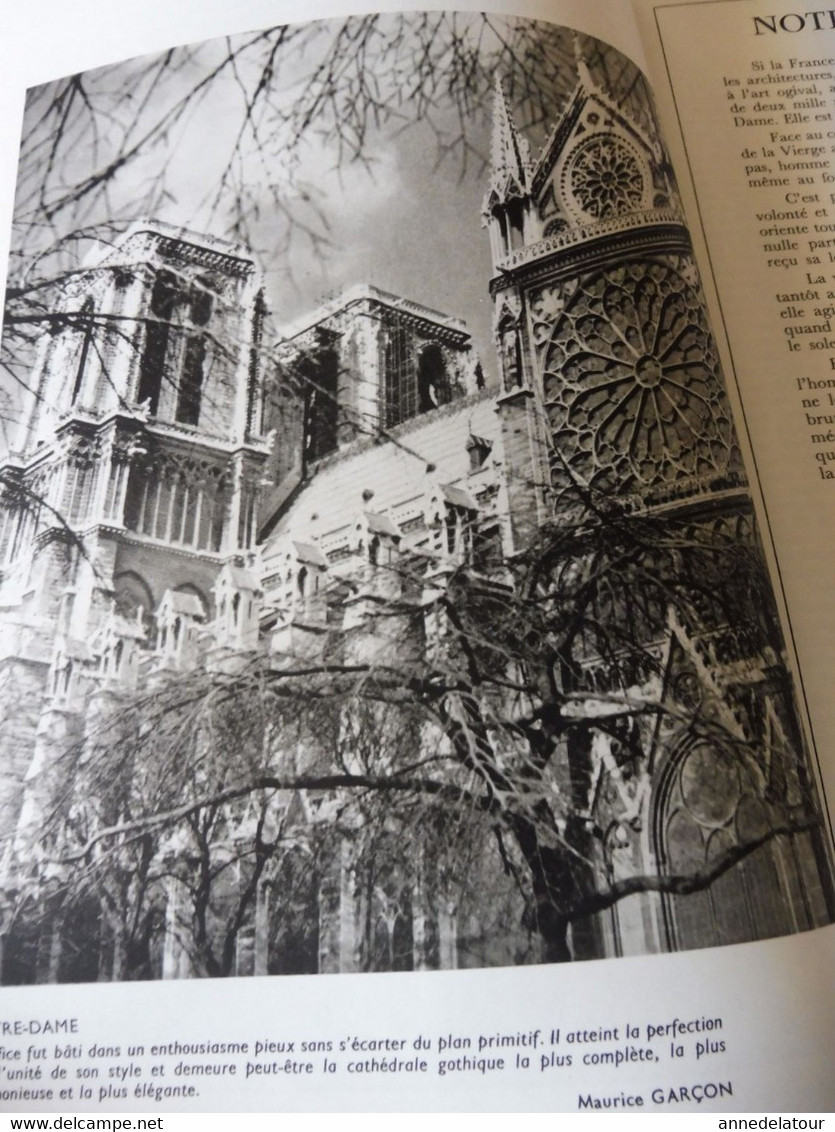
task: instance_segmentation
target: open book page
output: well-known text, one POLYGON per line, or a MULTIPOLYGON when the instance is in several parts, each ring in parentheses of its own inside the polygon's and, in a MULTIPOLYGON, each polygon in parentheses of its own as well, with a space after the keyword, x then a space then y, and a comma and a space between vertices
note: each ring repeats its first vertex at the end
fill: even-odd
MULTIPOLYGON (((835 722, 830 691, 831 660, 827 646, 834 627, 828 572, 834 504, 827 486, 831 481, 835 337, 833 333, 835 185, 835 78, 831 11, 770 10, 764 4, 640 3, 636 5, 670 145, 682 179, 685 168, 693 180, 693 237, 706 239, 705 279, 718 293, 715 319, 733 389, 740 398, 742 433, 752 446, 752 469, 763 496, 764 522, 772 536, 777 568, 789 609, 792 641, 796 649, 823 788, 830 801, 835 790, 835 722)), ((810 970, 807 978, 825 985, 824 968, 810 970)))
MULTIPOLYGON (((11 36, 23 146, 10 136, 3 185, 13 220, 5 333, 4 569, 0 594, 4 737, 0 1105, 39 1110, 512 1109, 671 1111, 832 1107, 825 1064, 833 1027, 823 972, 831 960, 833 897, 830 826, 802 697, 767 576, 761 539, 722 368, 746 390, 742 368, 714 338, 684 218, 687 163, 677 184, 647 84, 638 32, 628 7, 582 2, 502 15, 397 12, 296 25, 291 7, 197 5, 85 14, 101 34, 76 47, 61 26, 11 36)), ((791 532, 769 513, 779 551, 791 532)))
POLYGON ((709 276, 719 294, 718 323, 729 341, 731 370, 741 397, 745 435, 749 437, 775 542, 824 775, 831 795, 833 727, 826 642, 834 612, 825 577, 833 502, 828 491, 835 370, 835 336, 831 330, 835 290, 835 209, 833 159, 835 152, 835 82, 831 18, 823 12, 803 18, 784 11, 773 16, 759 6, 733 2, 713 4, 644 4, 646 40, 655 50, 656 97, 663 98, 680 171, 686 166, 695 186, 695 232, 708 240, 709 276), (711 51, 693 52, 691 44, 711 41, 711 51))

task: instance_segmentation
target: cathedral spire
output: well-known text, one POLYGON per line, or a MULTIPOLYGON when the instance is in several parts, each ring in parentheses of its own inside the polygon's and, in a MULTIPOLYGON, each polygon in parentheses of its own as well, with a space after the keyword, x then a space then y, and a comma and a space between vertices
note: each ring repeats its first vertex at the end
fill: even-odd
POLYGON ((515 126, 505 96, 499 76, 495 80, 492 138, 491 145, 491 189, 502 199, 526 192, 527 177, 530 166, 530 156, 528 142, 520 136, 515 126))

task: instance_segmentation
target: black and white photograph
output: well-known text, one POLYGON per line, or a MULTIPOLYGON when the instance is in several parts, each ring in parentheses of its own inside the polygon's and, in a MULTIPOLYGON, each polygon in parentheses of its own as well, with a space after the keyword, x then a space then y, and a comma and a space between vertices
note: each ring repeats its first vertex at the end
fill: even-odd
POLYGON ((0 983, 7 985, 481 968, 649 955, 755 941, 817 928, 835 920, 832 840, 812 746, 681 200, 646 78, 623 53, 567 26, 450 11, 369 15, 268 28, 64 77, 27 92, 0 357, 0 983))

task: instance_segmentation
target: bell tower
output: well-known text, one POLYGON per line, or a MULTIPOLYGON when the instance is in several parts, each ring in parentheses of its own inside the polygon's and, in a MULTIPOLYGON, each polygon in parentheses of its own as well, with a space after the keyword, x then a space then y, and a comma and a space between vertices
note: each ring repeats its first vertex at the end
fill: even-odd
MULTIPOLYGON (((0 682, 8 701, 29 703, 27 712, 9 708, 8 758, 0 777, 0 807, 16 808, 33 748, 43 747, 44 718, 62 735, 76 725, 92 693, 113 684, 114 659, 159 649, 158 616, 187 613, 199 633, 213 615, 215 581, 224 562, 246 554, 255 539, 257 499, 270 446, 263 432, 263 377, 260 343, 265 312, 260 274, 249 253, 233 244, 155 223, 140 223, 58 285, 50 303, 31 378, 33 395, 14 450, 3 464, 0 506, 0 682)), ((46 765, 48 757, 36 754, 36 765, 46 765)))

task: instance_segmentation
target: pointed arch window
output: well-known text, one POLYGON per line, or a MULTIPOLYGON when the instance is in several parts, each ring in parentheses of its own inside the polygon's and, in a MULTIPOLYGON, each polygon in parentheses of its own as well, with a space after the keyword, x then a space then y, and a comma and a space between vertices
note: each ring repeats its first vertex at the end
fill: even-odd
POLYGON ((450 391, 445 359, 441 347, 436 344, 430 344, 422 349, 418 359, 418 372, 417 376, 418 392, 418 412, 424 413, 450 401, 450 391))
POLYGON ((164 374, 172 319, 177 299, 178 290, 176 280, 171 272, 164 271, 159 273, 153 285, 143 351, 140 364, 140 377, 137 397, 139 402, 148 402, 150 415, 157 415, 164 374))
POLYGON ((188 313, 190 324, 186 336, 181 375, 179 384, 175 419, 179 422, 197 426, 199 422, 202 397, 208 363, 208 347, 206 334, 204 328, 212 315, 212 296, 205 290, 195 286, 192 290, 188 313))
POLYGON ((339 413, 339 355, 334 347, 321 347, 306 360, 302 368, 302 380, 304 384, 305 416, 305 457, 308 462, 319 460, 336 449, 338 441, 339 413))
POLYGON ((206 330, 213 310, 213 296, 204 283, 197 281, 191 284, 182 283, 171 271, 161 271, 157 276, 152 289, 143 350, 140 362, 140 373, 137 397, 140 403, 147 402, 150 414, 154 417, 159 413, 166 379, 176 390, 174 401, 174 419, 180 423, 198 425, 205 381, 209 364, 209 342, 206 330))
POLYGON ((803 930, 823 922, 825 904, 815 865, 805 870, 801 862, 814 852, 808 831, 766 838, 771 825, 790 825, 786 813, 771 812, 762 794, 759 772, 751 760, 741 757, 739 752, 703 739, 691 743, 671 761, 656 799, 657 854, 664 873, 690 876, 714 866, 727 852, 764 841, 711 884, 688 895, 665 896, 663 903, 670 946, 679 949, 742 942, 803 930))
POLYGON ((413 359, 409 346, 408 336, 404 327, 398 323, 390 329, 385 349, 384 390, 384 426, 391 428, 416 415, 417 405, 417 394, 413 359))
POLYGON ((405 322, 399 319, 388 330, 385 348, 383 380, 383 426, 390 428, 450 402, 452 394, 446 356, 442 347, 437 342, 418 341, 405 322))

